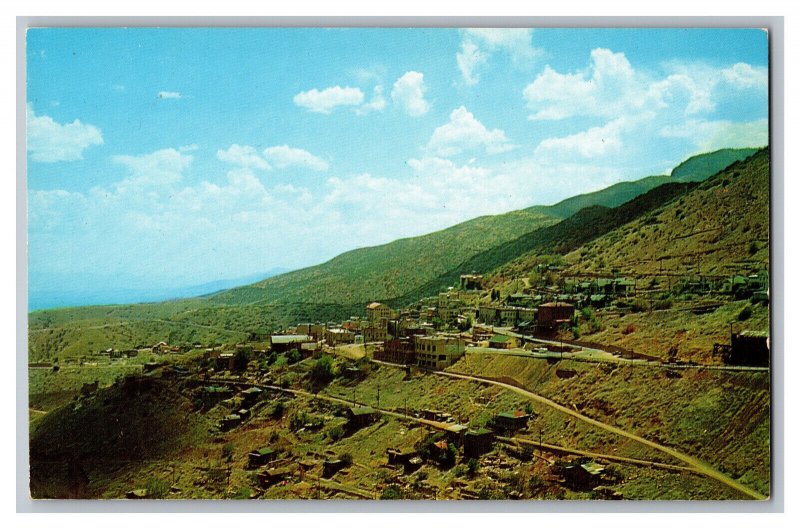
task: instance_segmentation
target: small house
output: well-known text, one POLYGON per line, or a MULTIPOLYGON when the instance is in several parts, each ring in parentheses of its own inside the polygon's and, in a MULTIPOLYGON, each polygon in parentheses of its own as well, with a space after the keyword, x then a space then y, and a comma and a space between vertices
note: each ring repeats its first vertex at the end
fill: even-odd
POLYGON ((231 387, 223 386, 212 386, 204 386, 200 392, 200 397, 205 406, 212 406, 230 397, 232 393, 231 387))
POLYGON ((265 488, 281 483, 286 482, 291 478, 293 473, 290 468, 286 467, 282 467, 284 468, 268 469, 258 474, 259 484, 265 488))
POLYGON ((429 409, 422 409, 421 412, 422 418, 430 421, 441 422, 446 422, 451 415, 445 412, 429 409))
POLYGON ((539 328, 554 329, 562 324, 570 321, 574 314, 576 308, 572 304, 564 302, 550 302, 539 306, 537 315, 539 328))
POLYGON ((263 390, 257 387, 251 387, 241 392, 242 396, 243 402, 245 406, 249 407, 256 403, 260 397, 263 393, 263 390))
POLYGON ((498 334, 493 336, 489 341, 489 347, 495 349, 509 349, 513 348, 517 346, 516 339, 510 336, 502 335, 498 334))
POLYGON ((530 415, 518 410, 513 412, 502 412, 497 414, 494 418, 492 424, 495 429, 506 432, 513 432, 526 428, 530 417, 530 415))
POLYGON ((415 450, 408 450, 404 451, 396 449, 390 448, 386 450, 389 465, 401 465, 405 468, 413 467, 417 460, 421 463, 421 460, 415 450))
POLYGON ((253 451, 248 454, 248 468, 257 468, 265 465, 275 459, 276 455, 275 451, 268 447, 264 447, 257 450, 253 451))
POLYGON ((768 367, 770 362, 769 339, 767 332, 758 332, 750 330, 731 335, 731 349, 730 356, 727 363, 737 365, 764 367, 768 367))
POLYGON ((590 490, 600 485, 605 473, 605 468, 597 463, 592 461, 584 462, 576 461, 563 467, 562 473, 566 486, 574 490, 590 490))
POLYGON ((215 369, 219 371, 230 371, 234 369, 235 361, 235 354, 232 352, 221 352, 215 359, 215 369))
POLYGON ((468 428, 467 425, 459 424, 453 424, 448 426, 446 432, 446 436, 447 440, 457 446, 461 446, 463 444, 464 436, 468 428))
POLYGON ((225 416, 220 423, 220 429, 226 431, 234 428, 241 424, 242 420, 241 416, 237 414, 230 414, 225 416))
POLYGON ((476 458, 483 454, 491 451, 494 440, 494 432, 484 428, 478 428, 480 429, 467 431, 464 436, 464 456, 467 458, 476 458))
POLYGON ((372 407, 360 406, 358 407, 351 407, 347 409, 348 428, 353 429, 360 429, 374 422, 377 417, 377 413, 372 407))
POLYGON ((340 470, 346 467, 347 465, 346 461, 336 458, 338 459, 328 459, 323 462, 323 477, 329 478, 336 474, 340 470))

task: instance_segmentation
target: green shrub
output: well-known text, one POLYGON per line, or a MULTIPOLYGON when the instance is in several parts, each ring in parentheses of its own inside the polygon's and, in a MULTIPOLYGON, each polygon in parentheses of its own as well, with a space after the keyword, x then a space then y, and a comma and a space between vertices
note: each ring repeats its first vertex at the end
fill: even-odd
POLYGON ((744 321, 748 319, 752 316, 752 310, 750 306, 745 306, 740 312, 737 317, 739 321, 744 321))
POLYGON ((288 353, 286 357, 287 361, 290 365, 299 362, 302 358, 302 357, 299 351, 295 349, 294 349, 288 353))
POLYGON ((147 480, 145 488, 147 489, 147 494, 149 498, 159 499, 165 497, 169 491, 170 486, 167 482, 158 478, 152 477, 147 480))
POLYGON ((285 411, 285 407, 282 401, 278 401, 274 406, 271 412, 270 411, 270 416, 274 419, 280 419, 283 415, 285 411))
POLYGON ((240 349, 236 351, 234 358, 234 369, 237 371, 242 371, 246 369, 248 364, 252 358, 252 352, 247 349, 240 349))
POLYGON ((245 500, 250 498, 252 494, 252 490, 246 487, 243 487, 238 489, 231 499, 238 500, 245 500))
POLYGON ((229 462, 233 459, 234 451, 234 444, 230 442, 227 443, 222 446, 222 458, 229 462))
POLYGON ((330 429, 328 433, 328 437, 335 442, 339 440, 344 437, 345 431, 341 425, 337 425, 330 429))
POLYGON ((334 378, 333 369, 333 360, 328 354, 323 354, 315 363, 311 370, 310 375, 312 382, 316 384, 325 384, 329 382, 334 378))
POLYGON ((289 423, 290 429, 295 431, 303 428, 305 424, 309 423, 309 418, 307 414, 303 411, 302 411, 291 416, 289 423))
POLYGON ((383 500, 401 500, 405 498, 404 491, 397 485, 391 485, 383 490, 380 498, 383 500))
POLYGON ((655 300, 652 306, 654 310, 665 310, 671 308, 673 304, 672 298, 664 298, 666 299, 655 300))

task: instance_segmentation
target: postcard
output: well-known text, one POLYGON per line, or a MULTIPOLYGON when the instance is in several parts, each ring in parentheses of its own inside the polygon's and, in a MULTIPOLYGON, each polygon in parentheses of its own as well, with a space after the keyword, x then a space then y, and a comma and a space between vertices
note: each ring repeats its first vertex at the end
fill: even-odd
POLYGON ((767 500, 771 495, 771 385, 769 33, 761 28, 419 27, 31 27, 26 33, 26 107, 28 284, 28 366, 30 494, 33 499, 422 500, 767 500))

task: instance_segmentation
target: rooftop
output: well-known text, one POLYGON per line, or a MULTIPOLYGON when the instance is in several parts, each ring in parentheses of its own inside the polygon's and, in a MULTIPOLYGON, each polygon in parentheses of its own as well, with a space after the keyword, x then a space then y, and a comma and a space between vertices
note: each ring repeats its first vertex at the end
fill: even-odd
POLYGON ((271 336, 271 342, 274 344, 283 344, 298 343, 312 341, 311 337, 307 335, 296 335, 275 335, 271 336))

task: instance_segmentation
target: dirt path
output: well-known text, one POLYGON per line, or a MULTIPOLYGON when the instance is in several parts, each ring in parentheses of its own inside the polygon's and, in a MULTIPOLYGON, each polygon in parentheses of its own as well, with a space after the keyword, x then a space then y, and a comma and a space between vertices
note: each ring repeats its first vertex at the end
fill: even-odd
POLYGON ((636 465, 663 469, 682 472, 691 472, 700 473, 700 471, 693 467, 676 465, 620 456, 568 448, 562 446, 545 443, 541 443, 530 439, 519 437, 497 437, 498 440, 513 443, 521 443, 537 447, 550 452, 571 454, 588 457, 595 459, 602 459, 621 462, 636 465))
POLYGON ((676 459, 686 463, 700 473, 718 481, 754 499, 764 500, 768 498, 713 468, 712 466, 698 459, 683 453, 675 449, 659 444, 614 426, 609 425, 588 417, 574 410, 559 404, 540 395, 513 385, 482 377, 471 375, 441 371, 432 371, 432 373, 447 377, 495 385, 514 392, 541 404, 545 405, 577 419, 609 432, 631 439, 651 448, 658 450, 671 456, 676 459))
MULTIPOLYGON (((538 446, 544 450, 555 452, 567 453, 595 458, 621 462, 635 465, 675 471, 687 471, 706 474, 693 466, 687 467, 614 455, 581 450, 545 443, 539 443, 529 439, 518 437, 497 437, 498 440, 509 442, 518 442, 538 446)), ((347 398, 321 394, 314 394, 308 391, 286 388, 277 386, 238 382, 221 379, 212 379, 208 382, 226 385, 256 387, 319 399, 349 406, 353 406, 353 401, 347 398)), ((428 420, 381 408, 369 406, 378 413, 432 427, 446 432, 454 424, 428 420)), ((362 404, 356 401, 357 406, 362 404)))

